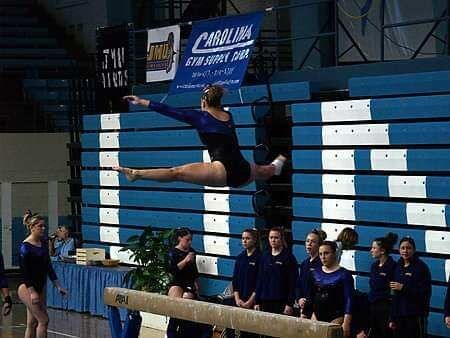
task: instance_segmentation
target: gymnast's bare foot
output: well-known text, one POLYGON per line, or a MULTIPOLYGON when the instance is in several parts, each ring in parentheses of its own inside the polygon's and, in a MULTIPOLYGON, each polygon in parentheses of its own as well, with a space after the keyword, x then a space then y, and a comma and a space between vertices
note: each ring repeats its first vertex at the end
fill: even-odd
POLYGON ((119 166, 115 166, 111 169, 124 174, 128 180, 132 182, 138 179, 138 174, 137 176, 136 170, 129 168, 119 166))

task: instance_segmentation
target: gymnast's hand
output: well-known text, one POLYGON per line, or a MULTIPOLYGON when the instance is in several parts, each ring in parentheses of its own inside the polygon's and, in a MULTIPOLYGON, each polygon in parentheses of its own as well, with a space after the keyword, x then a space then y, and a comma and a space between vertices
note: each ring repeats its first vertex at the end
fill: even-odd
POLYGON ((293 313, 293 307, 288 305, 286 305, 284 309, 283 314, 288 315, 292 315, 293 313))
POLYGON ((195 261, 195 253, 193 252, 189 252, 185 258, 185 260, 187 264, 195 261))
POLYGON ((125 100, 134 105, 139 105, 148 106, 150 103, 150 101, 146 99, 142 99, 137 96, 133 95, 128 95, 126 96, 125 96, 121 99, 125 100))
POLYGON ((57 287, 59 293, 62 295, 60 296, 67 297, 68 293, 68 291, 62 287, 60 286, 57 287))

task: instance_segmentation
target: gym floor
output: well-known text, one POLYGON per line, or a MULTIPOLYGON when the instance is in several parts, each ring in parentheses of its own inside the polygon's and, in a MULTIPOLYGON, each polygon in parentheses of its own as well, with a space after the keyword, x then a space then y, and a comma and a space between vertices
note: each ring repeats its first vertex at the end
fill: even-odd
MULTIPOLYGON (((48 309, 49 317, 49 323, 48 338, 106 338, 111 336, 108 322, 105 318, 69 311, 65 311, 52 309, 48 309)), ((17 282, 14 278, 9 280, 11 296, 13 300, 13 307, 10 315, 6 317, 0 316, 0 338, 24 338, 26 323, 26 307, 18 300, 16 292, 17 286, 17 282)), ((165 333, 147 328, 143 327, 140 334, 140 338, 164 338, 165 333)))

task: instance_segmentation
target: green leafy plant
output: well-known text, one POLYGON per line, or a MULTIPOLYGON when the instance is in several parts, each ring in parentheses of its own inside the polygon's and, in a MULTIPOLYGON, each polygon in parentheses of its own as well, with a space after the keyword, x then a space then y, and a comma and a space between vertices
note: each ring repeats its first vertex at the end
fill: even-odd
POLYGON ((171 279, 171 275, 168 270, 169 263, 168 260, 168 251, 172 245, 172 241, 174 230, 154 231, 151 227, 147 227, 140 236, 133 236, 128 239, 127 246, 122 249, 122 251, 129 250, 131 251, 130 259, 135 261, 138 266, 127 274, 127 281, 131 280, 132 288, 137 290, 160 293, 166 293, 171 279))

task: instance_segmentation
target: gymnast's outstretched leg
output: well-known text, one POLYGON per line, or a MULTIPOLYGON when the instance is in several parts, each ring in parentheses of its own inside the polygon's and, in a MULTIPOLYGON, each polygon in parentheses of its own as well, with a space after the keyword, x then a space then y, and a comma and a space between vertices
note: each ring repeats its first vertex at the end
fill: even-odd
POLYGON ((132 181, 140 179, 144 179, 153 180, 161 182, 168 182, 179 181, 202 185, 221 187, 226 186, 226 171, 222 163, 218 161, 215 161, 211 163, 193 163, 171 168, 145 169, 133 169, 117 166, 119 167, 113 167, 112 169, 125 174, 128 180, 132 181))
MULTIPOLYGON (((141 179, 145 179, 163 182, 168 182, 179 181, 202 185, 217 187, 223 187, 227 185, 227 173, 223 164, 219 161, 214 161, 211 163, 193 163, 171 168, 145 169, 134 169, 118 166, 111 168, 114 170, 124 174, 128 180, 133 181, 141 179)), ((271 164, 265 165, 252 164, 252 173, 250 179, 246 184, 254 180, 267 180, 275 175, 279 175, 286 160, 285 156, 279 155, 271 164)))

